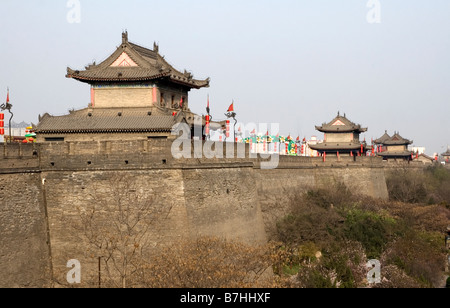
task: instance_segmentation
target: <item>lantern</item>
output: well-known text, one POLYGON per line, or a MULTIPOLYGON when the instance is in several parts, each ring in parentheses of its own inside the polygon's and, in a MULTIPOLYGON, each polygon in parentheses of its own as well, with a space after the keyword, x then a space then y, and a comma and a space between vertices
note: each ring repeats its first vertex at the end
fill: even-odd
POLYGON ((4 113, 0 113, 0 120, 4 120, 4 113))
POLYGON ((0 120, 0 128, 4 128, 4 121, 2 120, 0 120))
POLYGON ((4 128, 0 128, 0 135, 3 136, 5 132, 4 128))
POLYGON ((226 137, 229 138, 230 136, 230 120, 227 120, 226 123, 226 137))

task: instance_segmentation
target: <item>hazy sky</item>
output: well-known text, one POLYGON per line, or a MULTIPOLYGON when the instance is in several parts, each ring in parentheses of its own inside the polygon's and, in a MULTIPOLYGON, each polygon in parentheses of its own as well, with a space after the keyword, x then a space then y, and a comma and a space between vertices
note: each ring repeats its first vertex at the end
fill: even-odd
POLYGON ((312 135, 323 136, 314 127, 334 118, 339 111, 355 122, 369 128, 365 140, 380 137, 386 129, 391 134, 398 130, 403 137, 414 140, 414 146, 426 146, 428 154, 445 152, 450 139, 450 0, 381 0, 381 23, 368 23, 368 0, 280 0, 276 1, 258 0, 174 0, 154 1, 80 0, 80 22, 70 23, 68 0, 0 0, 0 52, 2 63, 0 73, 0 103, 6 100, 6 87, 10 87, 11 102, 14 106, 15 120, 37 123, 38 115, 47 112, 56 115, 65 114, 71 108, 85 108, 89 102, 89 85, 65 78, 66 68, 80 69, 95 60, 99 63, 112 53, 121 42, 121 32, 127 28, 130 41, 151 48, 156 40, 161 53, 176 69, 192 71, 196 79, 211 78, 211 87, 190 92, 190 106, 193 112, 204 113, 208 93, 211 101, 212 114, 216 120, 221 118, 233 99, 239 122, 280 123, 280 133, 308 138, 312 135))

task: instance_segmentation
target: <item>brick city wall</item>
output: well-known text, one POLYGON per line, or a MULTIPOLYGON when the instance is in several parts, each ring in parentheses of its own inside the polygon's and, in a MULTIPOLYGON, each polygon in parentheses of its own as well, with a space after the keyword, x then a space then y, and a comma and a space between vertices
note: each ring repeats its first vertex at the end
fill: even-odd
POLYGON ((0 160, 0 219, 1 241, 0 269, 4 278, 0 286, 45 286, 51 279, 54 285, 64 284, 67 260, 78 259, 89 268, 95 268, 95 261, 88 251, 77 226, 81 212, 91 205, 97 195, 114 202, 113 196, 123 190, 116 189, 117 183, 127 182, 135 195, 151 199, 153 207, 167 210, 166 214, 152 222, 149 245, 154 248, 184 237, 195 237, 201 235, 219 236, 251 243, 264 243, 272 229, 274 222, 286 213, 286 192, 301 191, 342 181, 349 187, 369 196, 387 198, 385 168, 397 167, 375 158, 365 157, 333 157, 324 162, 319 158, 293 157, 281 157, 277 169, 262 169, 265 159, 251 158, 247 152, 244 158, 173 158, 170 150, 172 142, 168 140, 150 140, 148 141, 83 142, 12 145, 1 145, 0 160))

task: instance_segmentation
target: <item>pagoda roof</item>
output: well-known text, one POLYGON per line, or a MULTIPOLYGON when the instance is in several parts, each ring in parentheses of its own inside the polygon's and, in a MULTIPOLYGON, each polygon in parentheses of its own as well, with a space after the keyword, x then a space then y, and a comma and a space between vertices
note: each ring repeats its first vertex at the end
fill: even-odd
POLYGON ((326 142, 322 143, 319 143, 314 145, 310 144, 309 147, 314 150, 323 151, 344 151, 349 150, 347 151, 354 150, 361 150, 361 145, 363 145, 363 148, 366 149, 366 145, 365 144, 357 143, 333 143, 326 142))
POLYGON ((164 57, 159 54, 159 46, 154 44, 153 50, 135 44, 128 41, 128 32, 122 33, 122 44, 116 50, 116 51, 105 60, 99 64, 94 63, 86 67, 85 70, 74 70, 68 67, 66 77, 90 84, 98 82, 138 82, 153 81, 159 79, 166 79, 172 82, 191 88, 199 89, 205 87, 209 87, 210 79, 200 80, 194 79, 192 74, 186 71, 182 72, 178 71, 166 61, 164 57))
POLYGON ((329 132, 334 132, 338 133, 343 132, 357 132, 362 133, 367 131, 369 129, 365 128, 362 128, 361 125, 353 123, 348 119, 347 119, 346 115, 342 116, 338 113, 337 117, 334 118, 331 122, 322 124, 322 126, 316 126, 316 130, 326 133, 329 132))
MULTIPOLYGON (((54 116, 46 114, 39 118, 39 123, 35 128, 37 134, 80 133, 125 133, 158 132, 171 133, 174 126, 179 123, 184 122, 191 126, 199 124, 203 126, 206 124, 205 116, 201 116, 194 113, 189 110, 180 110, 157 107, 137 107, 133 108, 88 108, 71 111, 70 114, 61 116, 54 116)), ((225 125, 225 121, 211 121, 210 124, 211 129, 219 129, 225 125)))
POLYGON ((385 133, 382 137, 381 137, 375 140, 374 141, 375 144, 384 144, 385 141, 390 139, 391 137, 387 132, 386 130, 385 133))
POLYGON ((408 145, 413 143, 413 141, 403 138, 397 131, 393 136, 386 140, 384 140, 383 145, 408 145))
POLYGON ((448 148, 446 152, 442 153, 441 156, 450 156, 450 148, 448 148))
POLYGON ((177 122, 176 117, 157 113, 153 116, 153 112, 146 108, 129 108, 95 109, 87 108, 76 111, 72 111, 70 114, 62 116, 53 116, 46 114, 40 118, 39 123, 36 128, 36 133, 41 134, 64 133, 125 133, 148 132, 163 132, 170 133, 173 127, 177 122))
POLYGON ((377 154, 378 156, 387 157, 410 157, 413 152, 411 151, 385 151, 377 154))

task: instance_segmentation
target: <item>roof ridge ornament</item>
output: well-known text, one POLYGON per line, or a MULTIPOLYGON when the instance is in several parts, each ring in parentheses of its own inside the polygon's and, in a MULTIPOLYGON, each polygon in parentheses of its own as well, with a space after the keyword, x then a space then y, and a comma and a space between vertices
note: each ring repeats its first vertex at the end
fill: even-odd
POLYGON ((159 45, 155 42, 154 41, 153 50, 154 52, 159 53, 159 45))
POLYGON ((125 32, 122 32, 122 44, 124 44, 128 43, 128 33, 126 29, 125 32))

